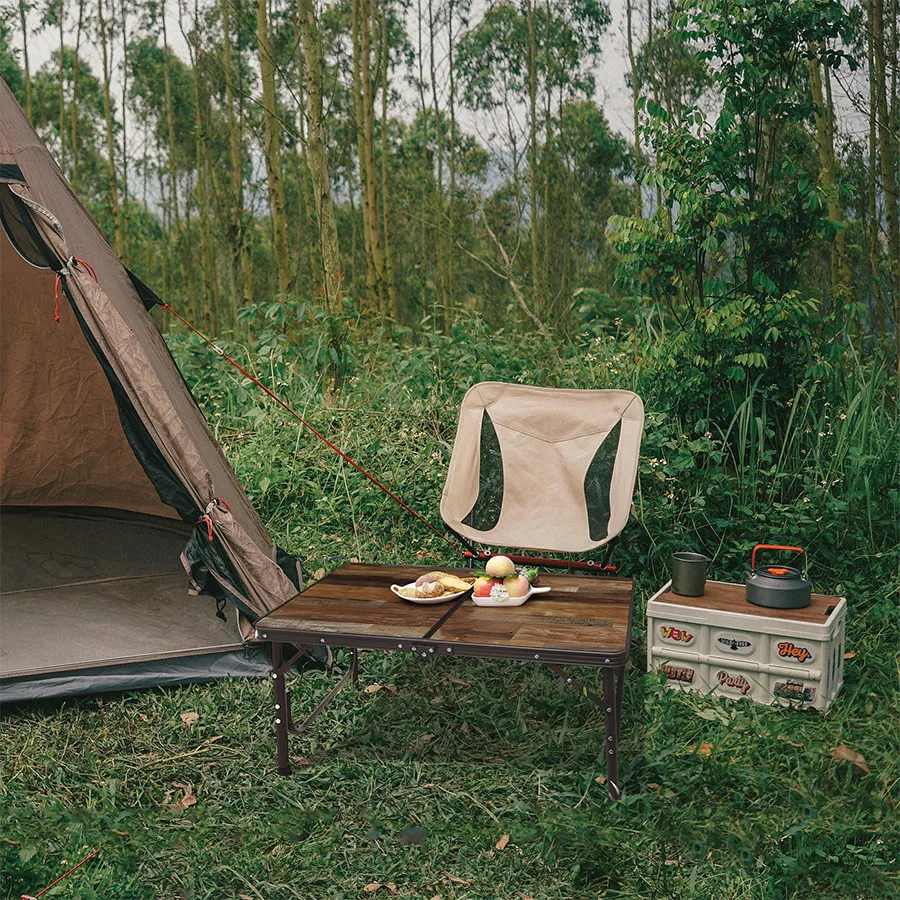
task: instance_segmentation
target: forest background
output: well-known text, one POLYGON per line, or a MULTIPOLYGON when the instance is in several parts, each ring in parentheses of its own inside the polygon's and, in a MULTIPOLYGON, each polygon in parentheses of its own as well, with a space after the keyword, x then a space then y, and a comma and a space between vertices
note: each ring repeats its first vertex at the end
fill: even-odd
MULTIPOLYGON (((488 675, 475 663, 455 675, 479 684, 472 697, 389 660, 377 677, 407 688, 340 705, 317 747, 337 749, 338 761, 311 754, 310 809, 296 784, 261 795, 239 790, 248 844, 230 843, 230 791, 248 759, 268 753, 266 725, 240 715, 265 706, 264 686, 229 685, 67 705, 55 719, 29 707, 7 720, 9 767, 20 779, 5 795, 15 838, 0 846, 12 896, 38 887, 50 864, 34 807, 60 828, 52 846, 65 854, 140 813, 145 847, 168 846, 167 855, 141 857, 128 837, 99 876, 104 896, 144 896, 145 878, 202 896, 234 895, 244 874, 268 896, 290 896, 302 871, 312 896, 346 896, 392 877, 409 896, 688 897, 892 896, 890 822, 897 696, 893 658, 900 577, 900 420, 897 413, 900 301, 898 0, 623 0, 611 7, 598 0, 337 0, 164 0, 18 0, 1 7, 0 71, 126 265, 420 511, 435 519, 459 402, 470 384, 487 379, 640 392, 648 413, 633 520, 617 553, 623 571, 638 578, 639 606, 665 580, 670 550, 708 551, 717 577, 741 581, 751 546, 761 540, 807 546, 816 589, 845 594, 850 604, 847 685, 835 711, 824 718, 670 696, 655 673, 629 680, 626 702, 626 802, 610 812, 594 782, 596 759, 565 723, 591 719, 536 676, 488 675), (178 710, 199 706, 234 748, 131 776, 131 741, 191 754, 209 735, 182 729, 178 710), (347 832, 365 834, 379 807, 389 823, 425 821, 446 838, 421 849, 387 842, 377 865, 369 853, 346 855, 347 832), (184 768, 214 806, 173 827, 157 802, 184 768), (46 799, 47 781, 74 734, 82 734, 88 773, 62 774, 46 799), (476 836, 502 823, 521 849, 506 856, 476 836), (474 728, 428 720, 432 702, 461 711, 474 728), (368 786, 375 757, 394 794, 374 802, 368 786), (448 800, 442 811, 424 799, 438 764, 448 800), (427 742, 394 701, 423 704, 427 742), (864 754, 866 770, 830 755, 841 744, 864 754), (487 741, 508 766, 479 767, 487 741), (267 802, 301 810, 268 823, 267 802), (389 693, 393 728, 374 728, 389 693), (555 744, 540 737, 548 722, 562 729, 555 744), (43 746, 38 765, 23 750, 43 746)), ((158 312, 160 326, 225 450, 273 534, 316 575, 346 559, 448 561, 438 542, 277 411, 196 338, 158 312)), ((637 624, 634 663, 641 672, 644 632, 637 624)))

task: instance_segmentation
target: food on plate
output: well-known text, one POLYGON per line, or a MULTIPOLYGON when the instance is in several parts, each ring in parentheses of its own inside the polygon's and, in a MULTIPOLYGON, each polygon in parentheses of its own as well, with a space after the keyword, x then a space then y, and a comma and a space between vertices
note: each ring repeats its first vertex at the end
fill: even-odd
POLYGON ((444 594, 445 590, 440 582, 434 581, 436 582, 429 582, 421 585, 416 588, 418 598, 425 599, 429 599, 438 597, 444 594))
POLYGON ((513 562, 509 557, 498 555, 490 558, 485 565, 485 570, 487 575, 498 578, 502 578, 511 575, 515 572, 515 566, 513 562))
POLYGON ((449 574, 442 574, 438 581, 444 588, 448 592, 467 591, 472 585, 472 581, 467 581, 455 575, 449 574))
POLYGON ((502 582, 498 579, 485 576, 480 576, 475 580, 474 587, 474 596, 481 597, 489 597, 493 588, 498 585, 502 586, 502 582))
POLYGON ((426 573, 418 577, 416 581, 416 586, 420 586, 424 584, 439 581, 440 579, 445 573, 437 571, 426 573))
POLYGON ((525 575, 521 574, 512 574, 503 579, 503 586, 509 598, 517 598, 524 597, 531 589, 531 583, 525 575))

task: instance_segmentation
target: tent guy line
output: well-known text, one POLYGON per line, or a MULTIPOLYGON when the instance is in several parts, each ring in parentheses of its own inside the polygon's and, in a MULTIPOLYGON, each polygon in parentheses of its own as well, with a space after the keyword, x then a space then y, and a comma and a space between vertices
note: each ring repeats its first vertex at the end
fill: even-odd
POLYGON ((455 551, 464 553, 463 549, 451 540, 421 515, 414 510, 398 496, 354 460, 339 447, 327 438, 268 387, 228 354, 213 341, 195 327, 167 303, 162 303, 161 308, 171 313, 219 355, 226 360, 318 438, 406 511, 418 520, 455 551))

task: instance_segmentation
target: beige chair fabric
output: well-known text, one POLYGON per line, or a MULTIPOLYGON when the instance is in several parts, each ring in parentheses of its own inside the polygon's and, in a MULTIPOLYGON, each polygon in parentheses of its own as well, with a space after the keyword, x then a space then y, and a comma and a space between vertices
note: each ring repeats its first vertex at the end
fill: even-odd
POLYGON ((623 390, 568 390, 489 382, 472 386, 462 403, 457 433, 441 503, 441 516, 454 531, 471 541, 490 546, 573 553, 590 551, 607 543, 625 527, 631 508, 644 418, 643 402, 637 394, 623 390))

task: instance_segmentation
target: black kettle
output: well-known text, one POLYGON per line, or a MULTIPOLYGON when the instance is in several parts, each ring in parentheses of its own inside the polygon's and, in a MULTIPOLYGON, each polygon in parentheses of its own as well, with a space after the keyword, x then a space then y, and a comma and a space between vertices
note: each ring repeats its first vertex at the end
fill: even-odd
POLYGON ((811 584, 798 567, 782 565, 756 565, 756 553, 761 550, 783 550, 802 554, 806 563, 806 552, 803 548, 779 545, 759 544, 753 548, 751 556, 751 569, 746 578, 746 597, 749 602, 760 607, 779 609, 798 609, 808 607, 811 601, 811 584))

